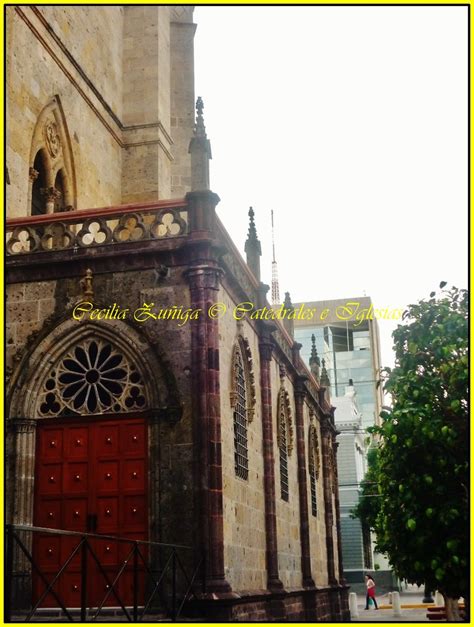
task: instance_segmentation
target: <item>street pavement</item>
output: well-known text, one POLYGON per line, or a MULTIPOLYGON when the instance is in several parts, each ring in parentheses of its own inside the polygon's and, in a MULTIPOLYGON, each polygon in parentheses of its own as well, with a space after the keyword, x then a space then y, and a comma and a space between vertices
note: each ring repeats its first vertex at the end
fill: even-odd
MULTIPOLYGON (((365 610, 365 596, 361 595, 357 595, 359 617, 353 616, 351 618, 352 622, 390 622, 397 623, 408 622, 412 623, 421 622, 434 622, 427 619, 427 604, 422 603, 424 588, 411 585, 407 587, 403 586, 400 595, 400 599, 402 608, 400 617, 396 617, 392 608, 387 606, 389 605, 389 595, 388 593, 375 596, 380 609, 376 611, 372 606, 370 610, 365 610), (418 605, 419 607, 402 607, 405 605, 418 605)), ((447 621, 435 621, 437 623, 447 621)))

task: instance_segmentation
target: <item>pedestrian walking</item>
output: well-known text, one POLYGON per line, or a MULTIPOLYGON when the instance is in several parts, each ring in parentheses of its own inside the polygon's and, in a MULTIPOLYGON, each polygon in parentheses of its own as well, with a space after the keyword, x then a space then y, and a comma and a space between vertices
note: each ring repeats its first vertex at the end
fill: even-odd
POLYGON ((366 600, 366 605, 365 610, 369 610, 369 601, 371 598, 376 610, 378 610, 377 602, 375 596, 375 581, 370 575, 366 575, 365 577, 367 589, 366 600))

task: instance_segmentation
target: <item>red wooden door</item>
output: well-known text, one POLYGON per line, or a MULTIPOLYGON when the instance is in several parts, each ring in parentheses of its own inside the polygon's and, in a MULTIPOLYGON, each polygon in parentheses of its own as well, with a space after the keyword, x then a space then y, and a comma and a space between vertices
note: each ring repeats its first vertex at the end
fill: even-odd
MULTIPOLYGON (((34 525, 71 531, 88 532, 138 540, 147 540, 147 433, 144 419, 109 420, 72 422, 56 424, 38 421, 36 465, 34 525)), ((81 537, 42 535, 34 537, 34 559, 50 582, 79 543, 81 537)), ((108 577, 113 582, 132 545, 108 540, 95 539, 91 541, 91 546, 108 577)), ((79 550, 55 585, 55 590, 67 607, 81 607, 81 555, 79 550)), ((107 581, 93 558, 88 556, 88 605, 93 607, 101 602, 107 591, 107 581)), ((133 575, 131 566, 127 566, 116 587, 123 604, 131 605, 133 598, 133 575)), ((33 582, 34 599, 38 599, 44 588, 40 578, 34 575, 33 582)), ((48 595, 41 606, 54 607, 58 605, 53 595, 48 595)), ((112 593, 105 604, 115 606, 120 603, 112 593)), ((140 561, 140 583, 143 583, 143 568, 140 561)), ((143 588, 138 591, 142 599, 143 588)))

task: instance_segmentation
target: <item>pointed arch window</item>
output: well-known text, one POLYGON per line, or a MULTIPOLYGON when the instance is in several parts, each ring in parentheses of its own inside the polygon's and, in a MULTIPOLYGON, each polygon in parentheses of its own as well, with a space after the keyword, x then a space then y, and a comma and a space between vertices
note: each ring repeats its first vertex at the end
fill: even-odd
POLYGON ((291 407, 288 393, 282 384, 280 388, 278 396, 277 421, 277 440, 279 452, 280 470, 280 487, 282 500, 289 501, 289 478, 288 459, 291 454, 293 447, 293 429, 291 411, 291 407))
MULTIPOLYGON (((309 430, 309 440, 308 444, 309 462, 310 490, 311 496, 311 511, 313 516, 317 516, 317 482, 319 478, 320 458, 318 436, 315 424, 311 422, 309 430)), ((311 420, 314 421, 314 416, 311 414, 311 420)))
POLYGON ((230 403, 233 410, 234 442, 234 463, 236 476, 246 480, 248 476, 249 465, 248 460, 248 425, 253 419, 256 399, 254 377, 250 348, 247 340, 239 335, 234 345, 232 358, 230 403))
POLYGON ((69 135, 63 110, 58 95, 51 100, 39 115, 33 134, 30 155, 29 181, 30 179, 29 200, 31 215, 38 215, 68 210, 73 210, 76 205, 76 187, 73 155, 69 135))
POLYGON ((247 417, 247 400, 245 374, 241 352, 238 347, 235 353, 235 362, 234 369, 236 396, 234 410, 234 445, 235 467, 236 475, 244 479, 248 479, 248 440, 247 417))

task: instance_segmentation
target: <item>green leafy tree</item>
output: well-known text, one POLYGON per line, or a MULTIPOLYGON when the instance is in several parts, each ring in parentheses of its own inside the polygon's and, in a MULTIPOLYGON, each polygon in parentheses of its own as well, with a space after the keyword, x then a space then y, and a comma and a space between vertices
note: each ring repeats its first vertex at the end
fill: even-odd
MULTIPOLYGON (((392 397, 392 409, 381 412, 382 424, 370 430, 379 438, 377 463, 371 479, 378 482, 379 510, 369 519, 377 537, 377 550, 386 554, 399 577, 420 585, 424 583, 432 590, 438 589, 444 596, 449 619, 458 619, 457 600, 462 595, 468 604, 469 585, 468 570, 469 537, 468 474, 469 435, 468 420, 468 292, 453 287, 437 296, 433 291, 429 299, 410 306, 404 316, 404 324, 398 326, 393 335, 396 360, 394 369, 385 368, 385 389, 392 397)), ((439 285, 442 290, 447 284, 443 282, 439 285)))
POLYGON ((375 446, 371 446, 368 451, 367 456, 367 471, 363 480, 360 484, 359 491, 359 500, 357 505, 351 513, 351 517, 360 519, 363 528, 368 529, 375 530, 376 521, 380 510, 380 496, 378 492, 379 472, 378 464, 379 460, 379 448, 375 446))

